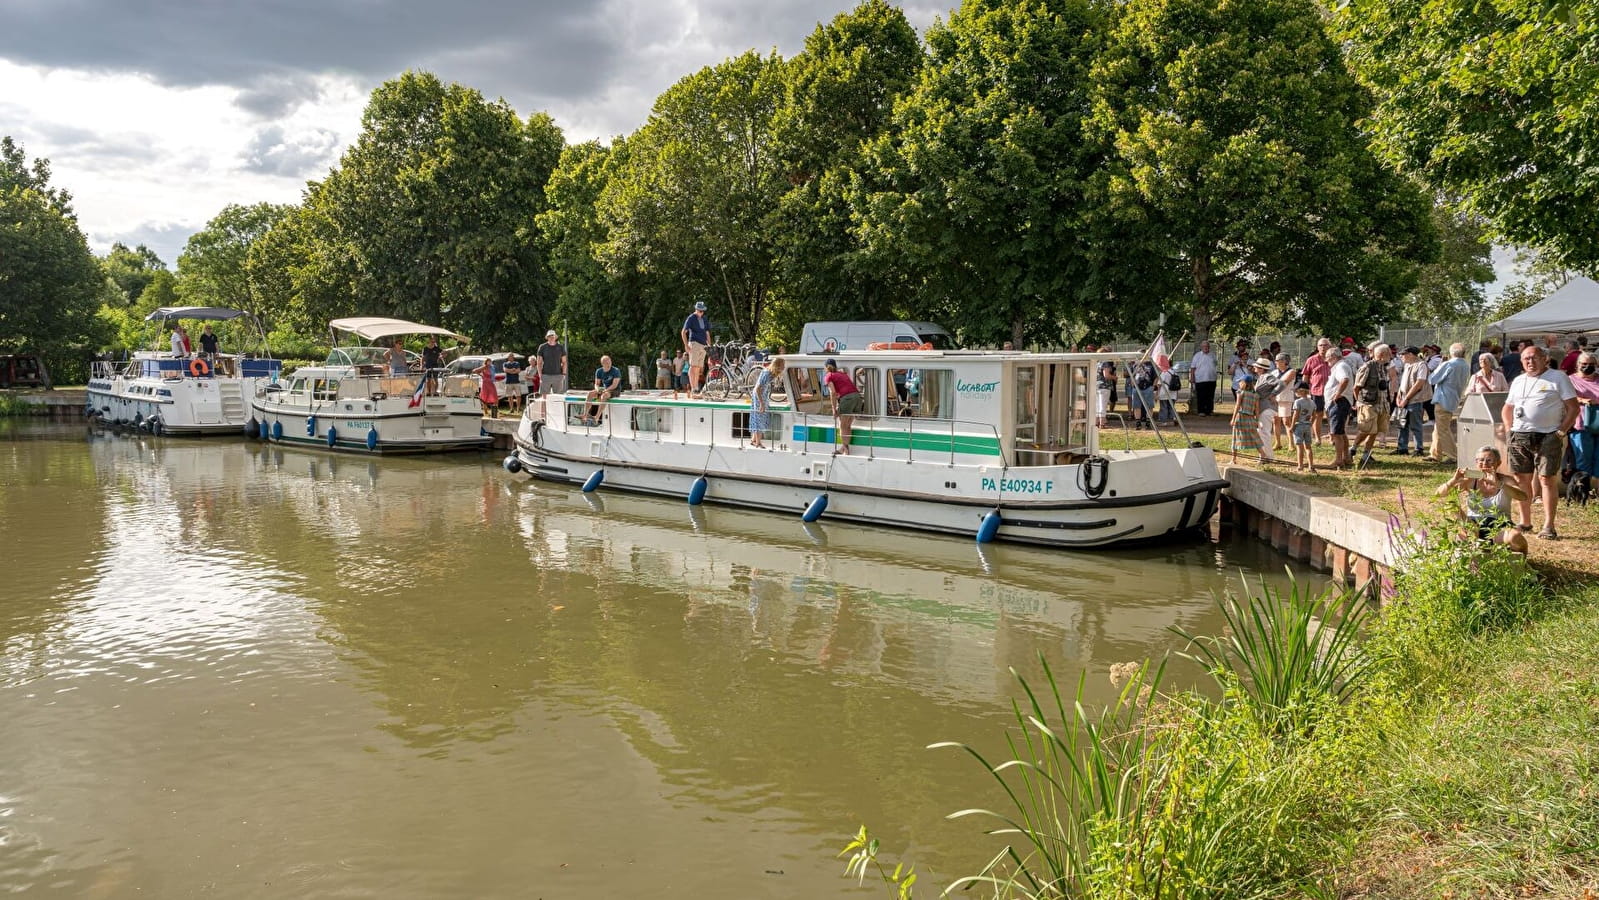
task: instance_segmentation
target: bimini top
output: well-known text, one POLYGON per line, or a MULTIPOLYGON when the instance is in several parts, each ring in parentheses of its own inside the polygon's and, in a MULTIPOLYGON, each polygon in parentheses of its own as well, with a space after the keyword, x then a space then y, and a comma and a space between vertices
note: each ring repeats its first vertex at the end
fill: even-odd
POLYGON ((373 317, 357 317, 331 320, 328 327, 334 332, 350 334, 369 341, 375 341, 388 337, 421 334, 445 336, 450 337, 463 344, 469 343, 469 339, 464 336, 439 327, 425 325, 397 319, 373 317))
POLYGON ((250 316, 246 311, 222 307, 188 306, 186 307, 165 307, 157 309, 145 317, 145 321, 168 321, 184 319, 197 320, 225 321, 244 316, 250 316))

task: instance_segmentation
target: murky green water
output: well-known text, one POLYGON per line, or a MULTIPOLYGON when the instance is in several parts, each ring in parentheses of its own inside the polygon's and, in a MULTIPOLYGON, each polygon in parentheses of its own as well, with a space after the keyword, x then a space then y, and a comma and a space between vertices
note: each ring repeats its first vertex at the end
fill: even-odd
POLYGON ((923 746, 956 738, 998 750, 1013 685, 1006 667, 1036 673, 1039 655, 1106 696, 1110 663, 1158 655, 1176 644, 1167 627, 1214 630, 1209 594, 1250 569, 1281 576, 1281 560, 1253 544, 1195 542, 1172 548, 1078 555, 874 530, 612 494, 594 497, 505 475, 494 456, 370 461, 240 443, 123 436, 0 422, 0 547, 9 561, 0 580, 0 889, 32 897, 816 897, 851 893, 835 855, 849 831, 866 821, 939 887, 987 857, 977 824, 942 820, 953 809, 999 802, 965 758, 923 746))

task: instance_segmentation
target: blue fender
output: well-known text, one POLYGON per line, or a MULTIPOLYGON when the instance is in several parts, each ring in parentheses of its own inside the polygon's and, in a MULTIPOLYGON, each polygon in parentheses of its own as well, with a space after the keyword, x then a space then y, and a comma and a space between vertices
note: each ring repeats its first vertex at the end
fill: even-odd
POLYGON ((994 539, 1003 522, 1001 512, 997 508, 984 515, 976 535, 976 541, 981 544, 991 543, 994 539))
POLYGON ((502 467, 508 472, 514 474, 519 473, 522 469, 522 463, 514 453, 504 458, 502 462, 502 467))
POLYGON ((375 427, 368 430, 365 440, 365 445, 369 451, 375 451, 378 443, 379 437, 375 427))
POLYGON ((598 469, 587 478, 582 487, 583 493, 591 493, 598 489, 603 482, 604 478, 604 469, 598 469))
POLYGON ((706 477, 702 475, 694 482, 689 491, 687 497, 688 504, 692 506, 698 506, 703 502, 708 488, 708 481, 706 477))
POLYGON ((806 523, 816 522, 826 510, 828 503, 828 496, 825 492, 816 496, 808 505, 802 515, 802 521, 806 523))
POLYGON ((331 425, 326 434, 327 445, 331 448, 335 446, 337 441, 337 428, 331 425))
POLYGON ((307 436, 315 436, 316 432, 316 419, 314 415, 312 416, 308 416, 306 420, 306 432, 307 436))
POLYGON ((252 416, 247 422, 244 427, 245 436, 250 439, 256 439, 260 433, 260 427, 256 419, 252 416))
POLYGON ((281 421, 273 421, 271 428, 271 439, 274 441, 280 441, 282 436, 282 428, 281 421))
POLYGON ((160 436, 164 431, 164 420, 158 415, 147 419, 151 433, 160 436))

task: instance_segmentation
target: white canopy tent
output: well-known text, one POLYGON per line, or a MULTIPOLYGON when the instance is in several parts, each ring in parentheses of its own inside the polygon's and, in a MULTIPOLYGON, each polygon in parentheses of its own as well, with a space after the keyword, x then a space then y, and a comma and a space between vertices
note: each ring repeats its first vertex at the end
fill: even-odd
POLYGON ((329 324, 330 329, 336 335, 341 333, 348 334, 370 341, 377 341, 384 338, 411 335, 436 335, 450 337, 463 344, 469 342, 466 337, 446 329, 397 319, 373 317, 333 319, 329 324))
POLYGON ((1497 322, 1490 323, 1487 327, 1490 332, 1505 334, 1569 333, 1599 331, 1599 283, 1579 275, 1531 307, 1497 322))

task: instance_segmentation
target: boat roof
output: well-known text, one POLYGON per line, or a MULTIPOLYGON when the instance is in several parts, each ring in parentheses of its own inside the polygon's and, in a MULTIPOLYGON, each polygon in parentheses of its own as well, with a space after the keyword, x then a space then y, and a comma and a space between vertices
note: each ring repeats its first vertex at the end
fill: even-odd
POLYGON ((164 307, 156 309, 145 317, 145 321, 169 321, 182 319, 224 321, 250 315, 246 311, 222 307, 198 306, 185 306, 181 307, 164 307))
POLYGON ((422 334, 445 336, 450 337, 461 343, 470 343, 468 338, 444 328, 419 324, 399 319, 375 317, 356 317, 331 320, 328 325, 332 331, 346 333, 371 341, 375 341, 387 337, 422 334))
POLYGON ((831 353, 789 354, 782 356, 787 366, 820 366, 828 359, 846 360, 853 364, 895 362, 923 365, 936 361, 953 363, 966 362, 988 363, 997 362, 1046 363, 1057 362, 1085 362, 1138 360, 1144 357, 1144 353, 1137 351, 1058 353, 1038 353, 1023 351, 981 350, 847 350, 831 353))

